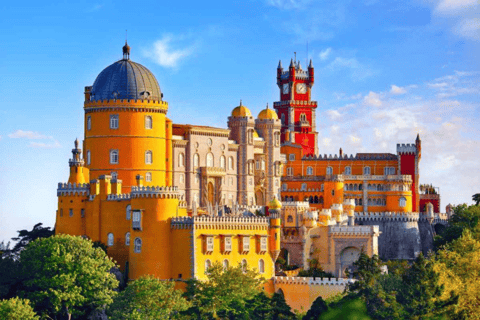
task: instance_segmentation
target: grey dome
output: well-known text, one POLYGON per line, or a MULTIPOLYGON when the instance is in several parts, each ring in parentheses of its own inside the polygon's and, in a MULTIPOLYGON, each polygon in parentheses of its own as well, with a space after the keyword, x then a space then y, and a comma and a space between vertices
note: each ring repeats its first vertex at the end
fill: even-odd
POLYGON ((162 95, 157 81, 154 75, 146 68, 142 65, 125 58, 114 63, 103 70, 97 77, 91 90, 91 101, 103 100, 124 99, 146 99, 160 101, 162 100, 162 95))

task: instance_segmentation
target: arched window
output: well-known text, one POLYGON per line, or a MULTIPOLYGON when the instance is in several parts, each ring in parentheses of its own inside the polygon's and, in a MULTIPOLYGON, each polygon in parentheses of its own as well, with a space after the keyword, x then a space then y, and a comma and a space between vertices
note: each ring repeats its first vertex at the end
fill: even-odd
POLYGON ((351 168, 350 166, 346 166, 344 172, 345 175, 351 175, 351 168))
POLYGON ((313 168, 311 167, 307 167, 307 175, 313 175, 313 168))
POLYGON ((287 191, 288 187, 289 186, 285 183, 283 183, 282 186, 282 191, 287 191))
POLYGON ((314 199, 314 203, 317 204, 319 203, 319 199, 318 196, 315 196, 314 199))
POLYGON ((324 199, 323 196, 320 196, 319 201, 320 204, 323 204, 324 203, 324 199))
POLYGON ((87 119, 87 130, 91 130, 91 116, 88 116, 87 119))
POLYGON ((363 175, 370 175, 371 173, 370 167, 368 166, 367 166, 363 168, 363 175))
POLYGON ((153 127, 152 117, 150 116, 146 116, 145 119, 145 129, 152 129, 153 127))
POLYGON ((87 165, 90 165, 91 163, 91 154, 90 150, 87 150, 87 165))
POLYGON ((206 166, 209 167, 213 167, 214 165, 214 158, 212 153, 208 153, 206 157, 206 166))
POLYGON ((134 243, 134 251, 135 253, 139 253, 141 252, 142 244, 142 240, 139 238, 135 238, 134 243))
POLYGON ((229 263, 228 259, 224 259, 223 262, 223 267, 224 271, 228 269, 229 265, 229 263))
POLYGON ((145 152, 145 163, 148 164, 152 164, 153 160, 153 156, 152 151, 149 150, 145 152))
POLYGON ((118 150, 110 150, 110 164, 118 164, 119 156, 119 154, 118 150))
POLYGON ((363 200, 361 197, 358 202, 358 205, 361 205, 359 206, 363 205, 363 200))
POLYGON ((265 268, 264 261, 265 260, 261 259, 259 261, 259 273, 263 273, 265 272, 265 268))
POLYGON ((308 201, 310 202, 308 203, 314 203, 314 199, 313 196, 310 196, 308 201))
POLYGON ((147 172, 145 175, 145 181, 147 182, 151 182, 152 180, 152 174, 151 172, 147 172))
POLYGON ((256 170, 260 170, 260 161, 257 160, 256 163, 256 170))
POLYGON ((247 261, 246 259, 242 259, 241 266, 242 264, 242 271, 245 272, 247 271, 247 261))
POLYGON ((357 198, 353 199, 355 200, 355 206, 358 206, 359 204, 359 202, 357 198))
POLYGON ((359 191, 363 190, 363 184, 359 184, 358 188, 360 188, 357 190, 361 190, 359 191))
POLYGON ((69 211, 69 216, 72 217, 73 217, 73 209, 70 208, 69 211))
POLYGON ((228 166, 229 170, 233 170, 234 168, 234 161, 233 157, 229 157, 228 160, 228 166))
POLYGON ((178 158, 178 167, 183 167, 185 166, 184 159, 184 155, 183 153, 179 153, 178 158))
POLYGON ((222 155, 220 158, 220 167, 224 169, 226 169, 226 161, 225 156, 222 155))
POLYGON ((293 168, 287 168, 287 176, 292 176, 293 174, 293 168))
POLYGON ((205 273, 208 273, 209 268, 211 268, 212 264, 210 260, 208 259, 206 259, 205 262, 205 273))
POLYGON ((196 154, 194 154, 193 159, 193 167, 199 167, 199 156, 196 152, 196 154))
POLYGON ((127 205, 126 208, 126 220, 130 220, 131 218, 131 205, 127 205))
POLYGON ((113 114, 115 115, 110 115, 110 129, 118 129, 119 125, 119 115, 117 114, 113 114))
POLYGON ((377 191, 383 191, 383 188, 381 184, 378 184, 377 187, 377 191))
POLYGON ((302 183, 301 187, 301 191, 306 191, 307 189, 307 184, 306 183, 302 183))
POLYGON ((109 233, 107 236, 107 245, 109 246, 113 246, 114 244, 114 237, 113 233, 109 233))
POLYGON ((130 245, 130 232, 127 232, 125 235, 125 245, 130 245))
POLYGON ((358 191, 358 185, 356 184, 354 184, 354 189, 352 190, 357 191, 358 191))
POLYGON ((307 122, 307 118, 305 113, 301 113, 303 114, 300 114, 300 122, 307 122))
POLYGON ((333 168, 329 166, 328 168, 327 166, 326 173, 328 175, 332 175, 333 173, 333 168))
POLYGON ((248 140, 248 144, 253 144, 253 132, 255 131, 251 130, 248 130, 247 135, 248 140))
POLYGON ((399 200, 399 206, 402 207, 406 207, 407 203, 406 204, 406 199, 405 197, 401 197, 399 200))

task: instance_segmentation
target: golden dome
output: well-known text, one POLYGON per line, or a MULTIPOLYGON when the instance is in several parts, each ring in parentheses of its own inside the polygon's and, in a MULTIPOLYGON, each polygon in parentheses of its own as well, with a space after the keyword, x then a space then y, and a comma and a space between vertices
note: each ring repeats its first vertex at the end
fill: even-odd
POLYGON ((240 101, 240 105, 233 109, 232 112, 231 116, 234 117, 250 117, 252 116, 251 112, 247 107, 243 106, 242 101, 240 101))
POLYGON ((282 208, 282 203, 275 197, 270 201, 269 205, 269 209, 277 210, 282 208))
POLYGON ((274 109, 269 109, 268 105, 267 103, 267 108, 261 111, 258 116, 258 119, 260 119, 264 120, 269 119, 278 120, 278 116, 274 109))
POLYGON ((256 130, 254 130, 253 135, 254 138, 259 138, 259 134, 258 133, 256 130))

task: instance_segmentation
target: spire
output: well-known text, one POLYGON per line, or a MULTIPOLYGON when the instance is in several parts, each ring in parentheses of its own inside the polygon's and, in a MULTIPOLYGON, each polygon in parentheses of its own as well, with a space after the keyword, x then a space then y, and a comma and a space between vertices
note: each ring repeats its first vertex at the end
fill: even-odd
POLYGON ((238 106, 243 106, 242 101, 242 99, 240 99, 240 105, 238 106))
POLYGON ((280 59, 279 62, 277 69, 278 68, 279 69, 283 69, 282 64, 280 59))
POLYGON ((291 62, 289 67, 292 68, 294 68, 294 62, 292 58, 291 61, 291 62))
POLYGON ((419 135, 419 133, 417 133, 416 142, 420 142, 421 141, 419 135))
POLYGON ((313 68, 312 58, 311 60, 310 58, 310 63, 308 68, 313 68))
POLYGON ((300 59, 297 64, 297 69, 301 70, 302 68, 301 69, 300 59))
POLYGON ((267 104, 266 109, 269 109, 269 105, 267 101, 267 104))

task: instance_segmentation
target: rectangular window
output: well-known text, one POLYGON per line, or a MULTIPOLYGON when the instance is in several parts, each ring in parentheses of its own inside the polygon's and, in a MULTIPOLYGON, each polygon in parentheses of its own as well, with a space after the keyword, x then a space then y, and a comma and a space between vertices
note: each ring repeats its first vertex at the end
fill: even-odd
POLYGON ((256 161, 256 170, 260 170, 260 161, 256 161))
POLYGON ((87 130, 91 130, 91 116, 88 116, 87 119, 87 130))
POLYGON ((294 161, 295 159, 295 154, 289 154, 289 161, 294 161))
POLYGON ((69 216, 72 217, 73 217, 73 209, 69 209, 69 216))
POLYGON ((85 216, 85 209, 81 209, 81 217, 84 218, 85 216))
POLYGON ((260 239, 260 251, 262 252, 266 252, 267 250, 267 237, 263 236, 260 239))
POLYGON ((231 252, 232 248, 232 238, 230 236, 226 236, 224 240, 225 242, 225 246, 224 251, 227 252, 231 252))
POLYGON ((207 236, 206 239, 206 251, 209 252, 213 252, 214 248, 214 241, 213 236, 207 236))
POLYGON ((110 115, 110 129, 118 129, 119 125, 119 115, 115 114, 114 115, 110 115))
POLYGON ((249 251, 250 249, 250 237, 248 236, 243 236, 242 242, 243 248, 244 253, 245 251, 249 251))
POLYGON ((132 212, 132 228, 136 230, 141 230, 141 211, 139 210, 135 210, 133 211, 132 212))

